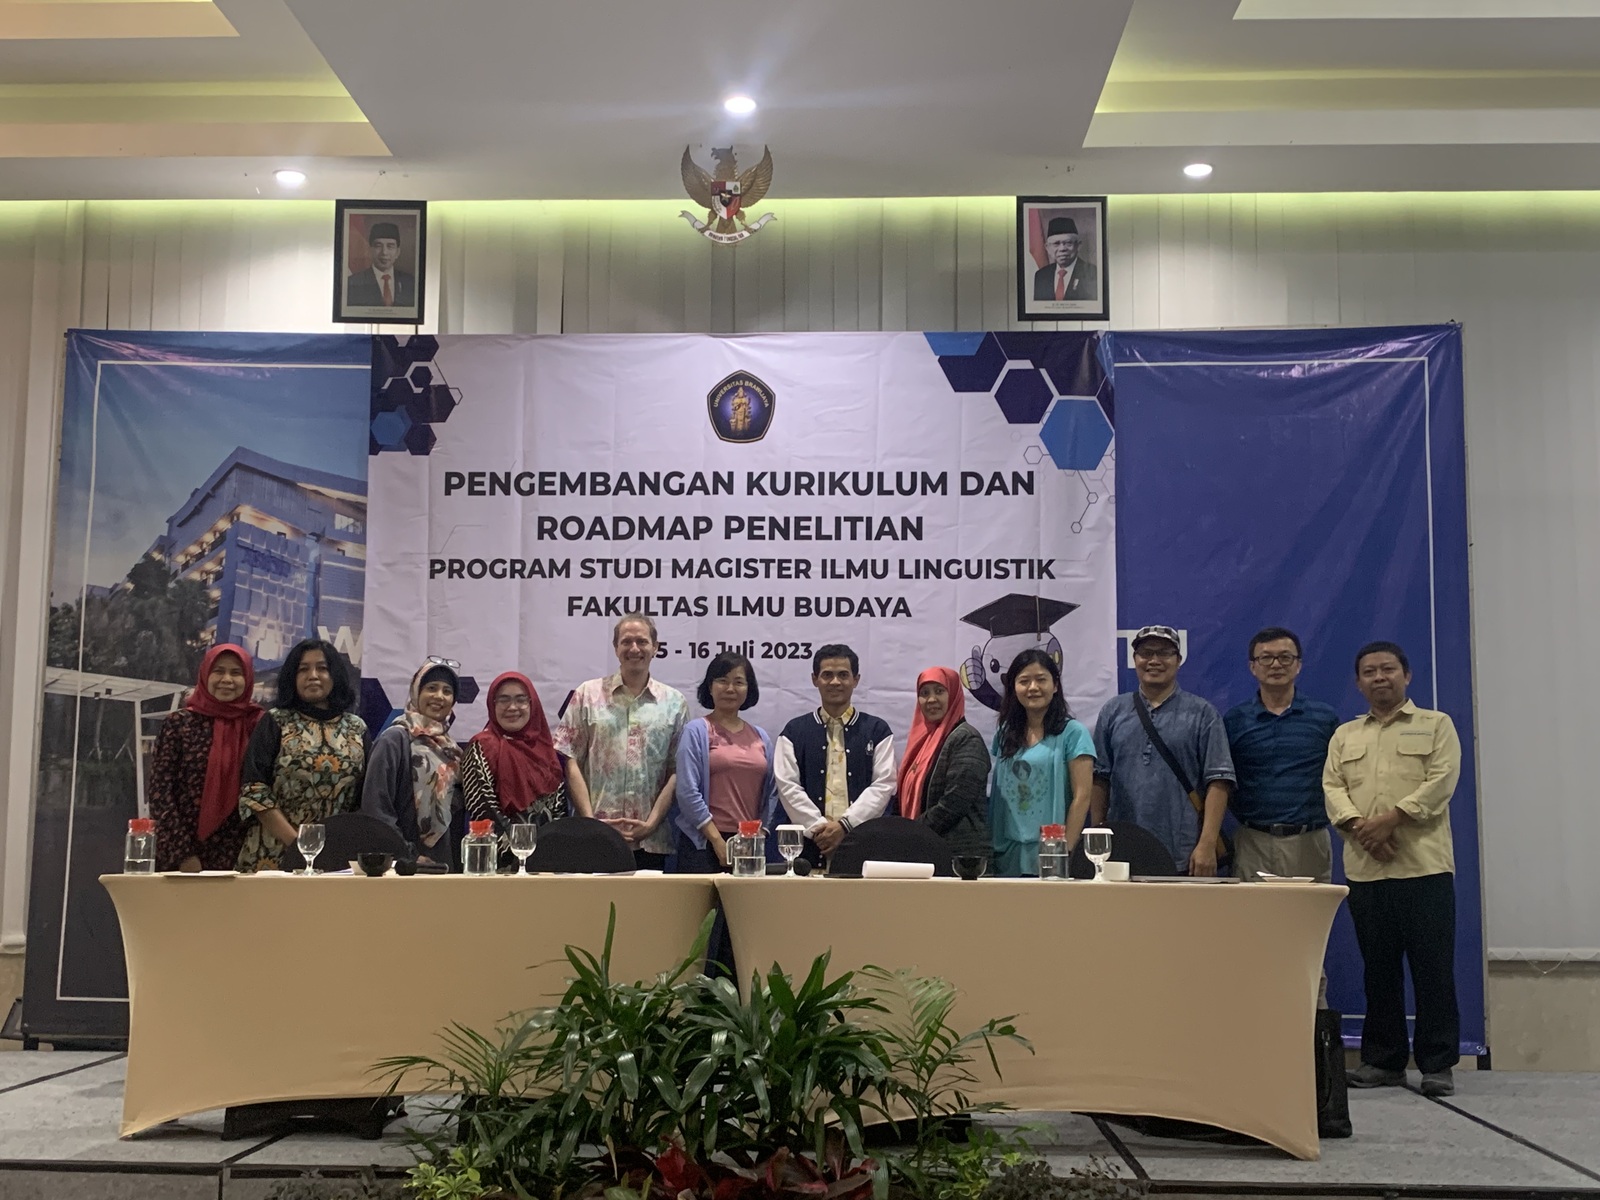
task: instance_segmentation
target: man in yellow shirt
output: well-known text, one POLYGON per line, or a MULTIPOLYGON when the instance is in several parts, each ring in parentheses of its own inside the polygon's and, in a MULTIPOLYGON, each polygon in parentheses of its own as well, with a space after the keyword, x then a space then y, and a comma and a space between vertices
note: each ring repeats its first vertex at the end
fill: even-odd
POLYGON ((1412 677, 1404 651, 1393 642, 1373 642, 1359 650, 1355 665, 1358 688, 1370 704, 1369 714, 1340 726, 1332 737, 1322 779, 1328 816, 1343 837, 1350 910, 1364 965, 1366 1004, 1360 1066, 1349 1072, 1349 1083, 1356 1087, 1403 1086, 1408 1054, 1414 1050, 1424 1096, 1453 1095, 1452 1067, 1459 1060, 1459 1015, 1454 980, 1455 908, 1453 848, 1448 806, 1460 773, 1461 744, 1448 714, 1418 707, 1405 696, 1412 677), (1415 1045, 1408 1045, 1404 987, 1404 966, 1409 965, 1416 1005, 1415 1045))

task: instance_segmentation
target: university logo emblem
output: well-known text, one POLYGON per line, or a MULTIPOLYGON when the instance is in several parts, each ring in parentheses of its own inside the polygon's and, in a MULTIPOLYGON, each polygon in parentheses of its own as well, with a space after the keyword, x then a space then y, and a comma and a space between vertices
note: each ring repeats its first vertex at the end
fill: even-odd
POLYGON ((719 438, 727 442, 744 443, 760 441, 769 430, 775 409, 775 395, 769 387, 755 376, 746 372, 737 372, 727 377, 712 389, 707 398, 709 416, 713 428, 719 438))
POLYGON ((707 211, 704 222, 685 210, 679 215, 707 239, 724 244, 733 244, 752 236, 776 217, 768 212, 752 223, 746 216, 747 211, 762 200, 770 187, 773 174, 771 150, 764 148, 764 154, 757 166, 740 174, 732 147, 712 149, 713 170, 709 173, 694 162, 687 145, 681 161, 681 176, 688 196, 707 211))

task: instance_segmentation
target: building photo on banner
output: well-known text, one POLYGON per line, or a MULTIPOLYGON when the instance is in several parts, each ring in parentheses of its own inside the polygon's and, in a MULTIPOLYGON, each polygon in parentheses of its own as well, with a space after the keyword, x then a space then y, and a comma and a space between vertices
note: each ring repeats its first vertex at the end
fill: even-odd
POLYGON ((116 918, 97 876, 120 869, 127 820, 147 813, 151 749, 163 718, 184 705, 207 646, 233 642, 253 654, 258 689, 265 698, 289 647, 307 635, 325 636, 359 665, 364 593, 369 338, 359 335, 193 334, 71 331, 68 342, 34 841, 24 1026, 34 1034, 113 1034, 126 1028, 126 984, 116 918))

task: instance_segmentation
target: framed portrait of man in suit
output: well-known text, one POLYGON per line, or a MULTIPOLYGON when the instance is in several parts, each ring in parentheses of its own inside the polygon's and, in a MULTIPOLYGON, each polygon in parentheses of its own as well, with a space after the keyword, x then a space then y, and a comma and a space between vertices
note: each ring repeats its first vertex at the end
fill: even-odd
POLYGON ((1057 320, 1110 320, 1105 197, 1017 197, 1017 275, 1018 319, 1028 321, 1057 320))
POLYGON ((333 289, 333 321, 346 323, 419 325, 423 322, 425 310, 426 201, 369 201, 337 200, 333 289))

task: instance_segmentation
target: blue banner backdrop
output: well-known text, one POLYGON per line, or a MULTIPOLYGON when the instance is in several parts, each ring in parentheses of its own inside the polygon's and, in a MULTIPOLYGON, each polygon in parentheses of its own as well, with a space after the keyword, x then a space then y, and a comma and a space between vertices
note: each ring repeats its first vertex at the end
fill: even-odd
MULTIPOLYGON (((1117 625, 1172 623, 1188 638, 1182 685, 1225 709, 1252 694, 1245 647, 1258 627, 1284 623, 1305 639, 1303 688, 1351 718, 1365 709, 1353 681, 1352 654, 1364 641, 1391 637, 1409 650, 1415 700, 1452 713, 1466 758, 1452 813, 1457 858, 1458 974, 1464 1053, 1484 1052, 1483 948, 1469 631, 1463 406, 1459 328, 1256 332, 930 335, 928 342, 956 391, 987 393, 1037 359, 1054 375, 1093 360, 1115 372, 1098 405, 1115 424, 1116 503, 1117 625)), ((143 662, 119 633, 123 606, 177 604, 198 579, 220 596, 191 618, 252 646, 270 672, 289 641, 317 628, 360 660, 363 621, 359 545, 365 541, 363 434, 374 453, 395 405, 367 407, 369 339, 357 336, 131 333, 70 334, 52 601, 51 651, 36 833, 25 1023, 40 1034, 118 1038, 127 1026, 116 923, 94 876, 115 868, 125 819, 139 809, 140 761, 163 713, 192 678, 193 663, 143 662)), ((1328 953, 1331 1002, 1348 1014, 1346 1035, 1358 1035, 1363 1007, 1360 958, 1342 913, 1328 953)), ((426 455, 430 398, 404 380, 404 450, 426 455)), ((1068 398, 1032 416, 1044 453, 1071 452, 1073 441, 1043 427, 1091 408, 1068 398)), ((1135 686, 1121 643, 1119 691, 1135 686)))
MULTIPOLYGON (((1333 705, 1346 720, 1366 711, 1352 673, 1354 652, 1367 640, 1392 639, 1406 648, 1413 672, 1412 699, 1450 713, 1462 738, 1464 763, 1451 811, 1457 869, 1457 974, 1463 1054, 1485 1053, 1484 962, 1472 692, 1461 343, 1459 326, 1301 331, 1113 334, 1118 482, 1118 609, 1123 631, 1159 621, 1187 631, 1187 657, 1179 681, 1225 710, 1254 692, 1245 657, 1249 638, 1264 625, 1287 625, 1305 641, 1301 690, 1333 705)), ((1358 1037, 1364 1008, 1361 963, 1347 913, 1341 910, 1328 953, 1329 1003, 1346 1014, 1346 1038, 1358 1037)), ((1123 656, 1120 690, 1135 686, 1130 663, 1123 656)))

